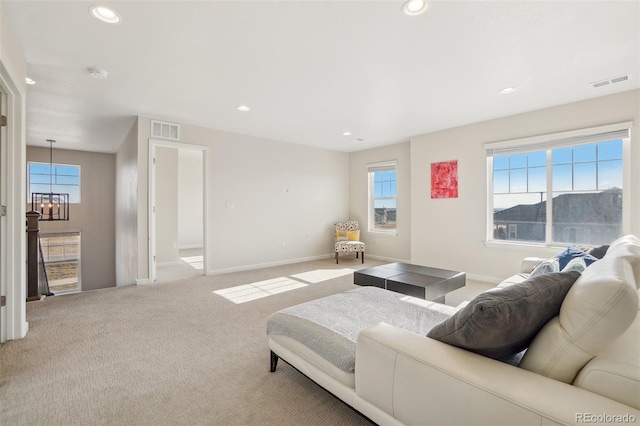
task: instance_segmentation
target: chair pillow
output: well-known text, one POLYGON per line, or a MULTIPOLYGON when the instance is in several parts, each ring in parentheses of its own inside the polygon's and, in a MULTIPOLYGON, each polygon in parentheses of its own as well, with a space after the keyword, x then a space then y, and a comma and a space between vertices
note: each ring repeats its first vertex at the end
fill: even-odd
POLYGON ((335 230, 335 241, 347 241, 348 239, 348 232, 346 231, 335 230))
POLYGON ((350 241, 359 241, 360 233, 360 231, 358 230, 355 230, 351 231, 347 231, 347 239, 350 241))
POLYGON ((453 316, 431 329, 427 336, 455 346, 463 348, 492 358, 503 359, 518 353, 527 347, 542 327, 559 313, 563 299, 581 273, 574 271, 543 274, 504 288, 495 288, 480 294, 465 307, 456 312, 453 316))

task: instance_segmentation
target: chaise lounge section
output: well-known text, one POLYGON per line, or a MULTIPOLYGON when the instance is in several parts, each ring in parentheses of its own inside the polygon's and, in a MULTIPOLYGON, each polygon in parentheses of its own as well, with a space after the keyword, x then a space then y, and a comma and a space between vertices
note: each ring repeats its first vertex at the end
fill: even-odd
MULTIPOLYGON (((455 308, 377 289, 373 295, 354 290, 303 304, 272 314, 267 323, 268 344, 272 354, 271 370, 275 371, 277 359, 281 358, 336 396, 378 424, 463 425, 485 424, 498 425, 563 425, 589 423, 640 423, 640 327, 638 287, 640 276, 640 239, 629 234, 612 243, 604 258, 593 263, 579 274, 559 303, 559 311, 535 333, 522 358, 507 362, 482 355, 479 350, 460 347, 425 335, 461 316, 467 307, 455 308), (316 320, 328 309, 327 320, 316 320), (337 295, 343 308, 336 307, 337 295)), ((534 264, 530 259, 522 263, 526 270, 503 282, 502 289, 518 286, 526 289, 532 278, 528 276, 534 264)))

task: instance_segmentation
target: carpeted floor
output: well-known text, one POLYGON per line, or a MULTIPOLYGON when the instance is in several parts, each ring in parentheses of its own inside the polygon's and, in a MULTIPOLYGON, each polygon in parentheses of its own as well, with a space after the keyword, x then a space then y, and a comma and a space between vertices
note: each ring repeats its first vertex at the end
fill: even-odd
MULTIPOLYGON (((363 267, 358 260, 346 258, 337 266, 332 259, 216 276, 198 277, 169 283, 106 289, 53 297, 28 304, 27 315, 31 328, 26 338, 5 343, 0 349, 0 425, 355 425, 370 425, 367 420, 285 363, 279 363, 276 373, 268 373, 269 355, 265 331, 266 318, 272 313, 287 306, 353 288, 352 270, 363 267), (213 291, 270 280, 264 288, 277 294, 236 304, 213 291), (302 287, 279 293, 278 281, 299 283, 302 287)), ((369 267, 381 263, 369 259, 364 266, 369 267)), ((252 289, 241 289, 245 294, 252 289)))
MULTIPOLYGON (((266 319, 272 313, 285 307, 353 288, 353 270, 385 263, 369 259, 364 266, 358 260, 345 257, 338 266, 330 259, 208 277, 202 276, 168 283, 105 289, 48 298, 42 301, 28 303, 27 312, 30 330, 26 338, 5 343, 0 349, 0 425, 371 425, 369 421, 285 363, 280 361, 276 373, 269 373, 269 352, 265 331, 266 319)), ((468 285, 462 293, 451 299, 465 298, 473 288, 468 285)))

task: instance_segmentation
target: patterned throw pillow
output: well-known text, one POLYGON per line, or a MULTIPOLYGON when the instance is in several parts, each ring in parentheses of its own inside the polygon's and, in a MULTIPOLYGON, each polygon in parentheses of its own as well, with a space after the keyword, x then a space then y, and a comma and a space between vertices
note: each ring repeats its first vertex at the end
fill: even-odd
POLYGON ((562 272, 572 271, 576 271, 581 273, 585 272, 584 271, 587 267, 585 260, 581 257, 576 257, 578 258, 573 258, 562 270, 562 272))
POLYGON ((591 255, 575 247, 569 247, 557 255, 556 256, 559 261, 559 266, 560 270, 564 269, 571 259, 578 257, 583 257, 587 266, 594 262, 598 260, 598 259, 591 255))
POLYGON ((550 258, 538 264, 533 270, 530 275, 530 278, 533 277, 548 273, 558 272, 560 271, 559 262, 557 258, 550 258))

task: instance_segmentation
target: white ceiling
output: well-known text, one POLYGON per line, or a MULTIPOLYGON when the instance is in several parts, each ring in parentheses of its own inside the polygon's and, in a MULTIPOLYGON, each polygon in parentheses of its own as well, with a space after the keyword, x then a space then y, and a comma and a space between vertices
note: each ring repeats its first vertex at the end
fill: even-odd
POLYGON ((1 1, 25 52, 29 76, 39 83, 27 90, 27 144, 47 146, 46 139, 57 139, 57 148, 115 153, 137 115, 348 152, 407 141, 413 135, 634 89, 640 87, 640 3, 636 1, 433 1, 428 13, 414 18, 401 13, 402 1, 104 1, 124 18, 119 25, 104 24, 90 16, 88 7, 95 1, 1 1), (588 83, 631 73, 632 80, 595 89, 588 83), (110 74, 106 80, 93 79, 86 70, 98 66, 110 74), (509 86, 518 87, 514 94, 500 96, 499 89, 509 86), (235 109, 240 104, 250 105, 252 111, 243 113, 235 109))

